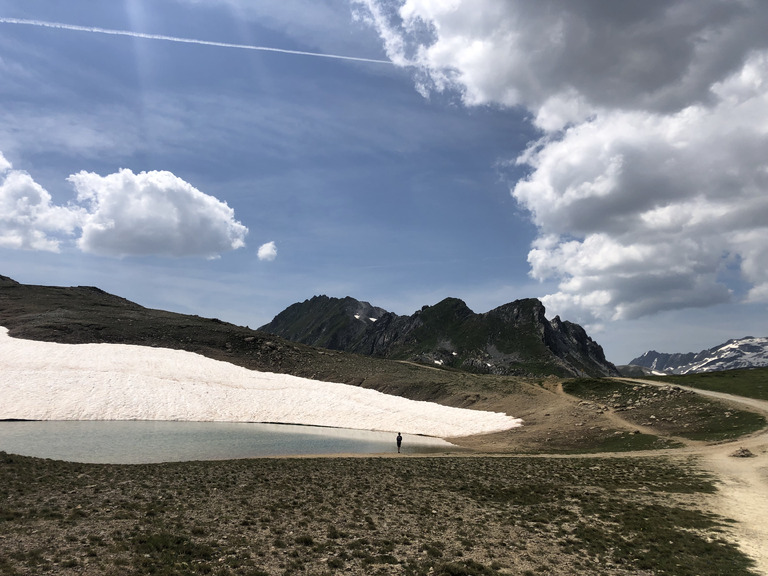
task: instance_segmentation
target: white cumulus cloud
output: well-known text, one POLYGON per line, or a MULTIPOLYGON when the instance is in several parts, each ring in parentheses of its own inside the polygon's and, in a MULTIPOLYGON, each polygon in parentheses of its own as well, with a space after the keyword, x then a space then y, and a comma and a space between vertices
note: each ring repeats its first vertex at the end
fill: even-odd
POLYGON ((392 60, 421 67, 431 78, 433 90, 453 88, 461 91, 467 104, 500 104, 526 107, 537 113, 542 110, 552 114, 559 108, 563 118, 573 120, 588 113, 590 107, 630 107, 662 111, 680 108, 707 99, 710 86, 738 67, 754 49, 768 46, 765 30, 768 23, 768 5, 758 2, 734 2, 727 0, 650 0, 643 2, 607 2, 603 0, 455 0, 439 2, 432 0, 352 0, 355 5, 366 9, 369 21, 376 25, 392 60))
POLYGON ((0 175, 4 174, 12 169, 12 165, 4 156, 0 151, 0 175))
POLYGON ((274 241, 271 241, 260 246, 257 253, 258 259, 262 261, 274 261, 277 256, 277 249, 276 245, 274 241))
POLYGON ((53 205, 51 195, 26 172, 13 169, 12 165, 0 152, 0 247, 16 249, 40 250, 56 252, 60 251, 61 237, 73 234, 82 214, 79 209, 70 207, 61 207, 53 205))
POLYGON ((225 251, 243 247, 247 228, 234 219, 234 211, 225 203, 200 191, 182 179, 167 171, 154 171, 135 174, 130 170, 124 169, 106 176, 85 172, 72 175, 67 179, 75 186, 78 201, 88 206, 88 213, 84 220, 78 246, 85 252, 113 256, 161 255, 178 257, 189 256, 214 257, 225 251))
POLYGON ((62 207, 53 204, 51 195, 26 172, 14 169, 9 161, 0 152, 0 247, 58 252, 64 242, 76 238, 76 244, 83 252, 117 257, 153 255, 179 257, 192 256, 214 258, 223 252, 244 247, 248 229, 235 218, 234 211, 224 202, 199 190, 170 172, 154 171, 136 174, 127 169, 105 176, 82 171, 67 178, 76 190, 76 200, 62 207))
POLYGON ((675 114, 606 111, 591 122, 578 125, 524 154, 519 161, 533 167, 533 173, 514 187, 513 195, 529 209, 542 234, 528 257, 534 278, 562 278, 560 293, 549 298, 559 309, 576 307, 591 292, 608 292, 611 296, 601 305, 591 309, 592 318, 633 318, 665 309, 721 303, 731 297, 718 274, 738 257, 742 275, 752 286, 750 297, 758 299, 768 286, 768 269, 761 265, 768 255, 764 239, 768 237, 768 122, 755 121, 768 113, 768 84, 764 92, 739 91, 740 99, 723 98, 714 106, 693 105, 675 114))
POLYGON ((768 302, 768 123, 768 2, 712 0, 651 0, 647 2, 606 2, 602 0, 453 0, 449 2, 356 0, 357 7, 365 9, 391 54, 417 68, 416 81, 419 91, 457 90, 467 106, 498 105, 525 111, 543 135, 515 160, 530 172, 512 188, 513 197, 528 211, 539 230, 528 257, 533 278, 558 281, 559 289, 543 298, 549 309, 588 322, 639 317, 668 309, 711 305, 733 298, 733 287, 724 282, 725 270, 738 270, 747 286, 746 300, 768 302))

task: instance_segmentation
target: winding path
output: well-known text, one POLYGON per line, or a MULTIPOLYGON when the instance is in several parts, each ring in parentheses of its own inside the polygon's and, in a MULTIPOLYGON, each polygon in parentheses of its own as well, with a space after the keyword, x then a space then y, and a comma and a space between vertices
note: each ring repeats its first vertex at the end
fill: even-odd
MULTIPOLYGON (((736 441, 716 444, 690 446, 680 452, 686 455, 695 455, 703 468, 714 474, 720 483, 719 490, 713 499, 714 512, 737 521, 731 532, 742 550, 756 561, 756 568, 760 573, 768 575, 768 464, 765 460, 768 455, 768 428, 759 432, 742 438, 736 441), (739 448, 746 448, 758 457, 752 458, 737 458, 730 456, 739 448)), ((759 413, 768 417, 768 401, 683 386, 679 388, 759 413)), ((621 381, 663 387, 670 384, 632 378, 616 378, 621 381)))

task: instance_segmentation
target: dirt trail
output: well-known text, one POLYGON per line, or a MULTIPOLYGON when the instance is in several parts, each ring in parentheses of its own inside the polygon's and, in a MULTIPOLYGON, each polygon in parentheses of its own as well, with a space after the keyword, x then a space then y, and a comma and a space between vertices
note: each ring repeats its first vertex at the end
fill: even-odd
MULTIPOLYGON (((712 474, 718 481, 718 491, 712 496, 703 496, 702 505, 703 510, 737 521, 729 530, 729 539, 737 543, 743 552, 755 560, 757 572, 768 576, 768 428, 733 442, 711 443, 675 437, 685 447, 635 452, 584 454, 584 458, 641 457, 663 456, 684 461, 694 456, 702 469, 712 474), (740 448, 747 448, 757 457, 739 458, 730 456, 740 448)), ((561 384, 535 390, 538 395, 531 398, 530 405, 522 405, 518 395, 510 405, 501 404, 495 399, 488 405, 481 405, 482 409, 502 410, 523 418, 526 425, 509 433, 449 439, 466 448, 483 452, 497 450, 501 453, 515 452, 515 448, 533 443, 547 450, 542 440, 548 435, 573 430, 572 426, 610 425, 620 430, 637 430, 654 435, 658 434, 657 430, 624 420, 621 414, 613 410, 603 411, 598 420, 590 421, 595 415, 578 400, 564 392, 561 384)), ((727 394, 680 386, 679 388, 716 399, 721 402, 768 416, 768 402, 727 394)), ((615 378, 620 381, 667 388, 668 383, 632 378, 615 378)), ((544 458, 575 457, 580 456, 543 452, 535 455, 544 458)))
MULTIPOLYGON (((713 512, 738 521, 731 531, 742 550, 756 561, 756 568, 760 573, 768 575, 768 461, 768 429, 733 442, 691 447, 684 450, 685 454, 695 454, 704 468, 714 474, 720 481, 720 489, 713 499, 713 512), (746 448, 756 456, 751 458, 738 458, 731 456, 738 448, 746 448)), ((768 402, 734 395, 678 386, 682 389, 755 411, 768 417, 768 402)), ((662 387, 669 384, 639 379, 624 378, 620 380, 662 387)))

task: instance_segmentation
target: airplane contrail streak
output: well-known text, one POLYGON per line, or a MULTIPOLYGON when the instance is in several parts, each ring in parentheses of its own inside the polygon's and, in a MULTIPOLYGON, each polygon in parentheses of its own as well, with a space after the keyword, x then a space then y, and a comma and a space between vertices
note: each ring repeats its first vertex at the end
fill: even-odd
POLYGON ((293 50, 261 46, 220 42, 137 32, 122 30, 99 28, 36 20, 0 17, 0 23, 5 24, 27 25, 32 26, 119 36, 126 36, 136 38, 227 48, 281 53, 285 54, 335 59, 380 64, 387 64, 394 65, 392 61, 339 55, 293 50))

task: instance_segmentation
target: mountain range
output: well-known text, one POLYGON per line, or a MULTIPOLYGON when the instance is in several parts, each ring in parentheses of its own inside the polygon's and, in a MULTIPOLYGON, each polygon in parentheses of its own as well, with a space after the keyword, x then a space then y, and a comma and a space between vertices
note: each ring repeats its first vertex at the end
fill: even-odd
POLYGON ((426 306, 409 316, 402 316, 353 298, 335 298, 322 295, 291 305, 259 329, 302 344, 382 358, 404 360, 472 372, 502 375, 528 375, 551 374, 563 376, 618 376, 617 368, 607 361, 601 346, 591 339, 580 325, 557 318, 546 320, 544 305, 538 299, 522 299, 501 306, 483 314, 474 313, 461 299, 447 298, 432 306, 426 306))
POLYGON ((415 399, 432 400, 445 394, 447 380, 460 382, 448 374, 577 375, 616 375, 616 367, 606 361, 601 347, 587 336, 580 326, 556 318, 547 322, 541 302, 530 299, 510 303, 486 314, 476 315, 458 299, 447 299, 434 306, 427 306, 410 317, 401 317, 357 300, 320 297, 289 307, 275 319, 291 320, 290 338, 210 318, 147 308, 92 286, 66 287, 27 285, 0 275, 0 323, 15 337, 62 343, 118 343, 186 350, 255 370, 287 374, 332 382, 349 383, 415 399), (422 374, 416 386, 414 369, 400 360, 422 363, 438 369, 431 383, 422 374), (313 335, 308 346, 299 342, 301 331, 313 335))
POLYGON ((768 338, 747 336, 743 338, 729 340, 723 344, 697 353, 660 353, 653 350, 647 352, 630 362, 630 366, 637 366, 658 374, 686 374, 768 366, 768 338))
MULTIPOLYGON (((413 362, 478 374, 510 375, 613 376, 620 372, 605 357, 602 349, 579 325, 557 318, 546 320, 544 306, 536 299, 517 300, 483 314, 474 313, 459 299, 449 298, 404 317, 356 299, 319 296, 289 306, 259 331, 209 318, 149 309, 94 287, 60 287, 25 285, 0 275, 0 324, 8 328, 12 336, 67 343, 106 342, 158 346, 187 350, 254 369, 382 388, 391 387, 393 371, 400 370, 396 365, 377 362, 382 359, 413 362), (323 349, 338 352, 329 355, 323 349)), ((622 374, 638 376, 642 373, 679 374, 768 366, 768 338, 750 337, 733 340, 697 353, 661 353, 651 350, 620 367, 622 374)), ((408 385, 406 393, 420 395, 408 385)))
MULTIPOLYGON (((0 325, 7 327, 11 336, 64 343, 121 343, 186 350, 254 369, 390 390, 404 364, 390 361, 408 361, 451 370, 478 374, 509 375, 607 376, 619 374, 615 366, 606 360, 602 349, 579 325, 557 318, 546 320, 544 306, 536 299, 517 300, 483 314, 475 314, 460 300, 451 297, 408 316, 400 316, 352 298, 317 297, 289 306, 259 331, 210 318, 150 309, 92 286, 65 287, 26 285, 0 275, 0 325)), ((409 382, 400 393, 410 396, 428 394, 426 386, 416 391, 409 382)))

